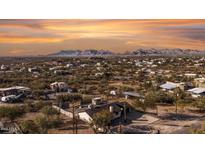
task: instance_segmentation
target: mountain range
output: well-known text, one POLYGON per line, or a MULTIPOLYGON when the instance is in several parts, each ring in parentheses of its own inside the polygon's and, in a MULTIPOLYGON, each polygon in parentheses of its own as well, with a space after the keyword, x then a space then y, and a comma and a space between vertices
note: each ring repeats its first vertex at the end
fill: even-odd
POLYGON ((52 57, 86 57, 105 56, 205 56, 205 51, 202 51, 190 49, 182 49, 178 48, 170 49, 158 49, 154 48, 146 49, 140 49, 142 48, 131 51, 127 51, 124 53, 117 53, 107 50, 98 50, 94 49, 82 50, 62 50, 58 52, 47 55, 47 56, 52 57))
POLYGON ((58 52, 48 55, 48 56, 55 57, 68 57, 83 56, 103 56, 114 55, 114 53, 110 51, 106 50, 100 50, 90 49, 88 50, 83 50, 85 51, 79 50, 62 50, 58 52))

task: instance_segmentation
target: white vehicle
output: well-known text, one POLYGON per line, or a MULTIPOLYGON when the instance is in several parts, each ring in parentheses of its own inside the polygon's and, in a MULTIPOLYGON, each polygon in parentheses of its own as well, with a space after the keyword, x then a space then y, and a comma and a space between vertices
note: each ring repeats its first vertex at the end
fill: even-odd
POLYGON ((5 96, 1 98, 1 101, 4 102, 13 102, 16 98, 16 96, 14 95, 7 95, 9 96, 5 96))

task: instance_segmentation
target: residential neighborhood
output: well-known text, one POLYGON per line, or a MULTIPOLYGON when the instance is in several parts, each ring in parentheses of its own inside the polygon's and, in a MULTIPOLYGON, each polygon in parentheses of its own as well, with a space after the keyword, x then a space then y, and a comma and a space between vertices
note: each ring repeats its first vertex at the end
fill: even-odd
POLYGON ((205 60, 203 56, 190 57, 188 56, 177 57, 157 56, 120 56, 116 56, 52 57, 20 57, 10 58, 2 57, 0 61, 1 70, 0 73, 0 117, 1 121, 0 126, 1 133, 26 133, 33 134, 37 133, 62 134, 161 134, 196 133, 204 128, 205 120, 205 60))

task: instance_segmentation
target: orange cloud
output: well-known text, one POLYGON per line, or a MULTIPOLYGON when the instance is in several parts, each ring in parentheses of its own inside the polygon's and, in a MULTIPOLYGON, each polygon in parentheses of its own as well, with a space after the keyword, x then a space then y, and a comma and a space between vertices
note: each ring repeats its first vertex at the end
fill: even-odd
MULTIPOLYGON (((139 47, 145 47, 176 48, 188 48, 204 50, 205 36, 205 20, 174 20, 170 19, 166 20, 91 20, 77 20, 71 19, 73 20, 0 20, 0 53, 3 50, 1 46, 4 45, 4 49, 8 48, 7 45, 12 43, 12 47, 16 47, 20 43, 22 50, 26 44, 34 44, 30 46, 36 48, 45 45, 44 51, 49 52, 52 48, 48 46, 54 45, 56 50, 71 48, 101 48, 101 47, 112 50, 121 51, 135 49, 139 47)), ((31 52, 28 48, 26 51, 31 52)))
POLYGON ((0 36, 0 43, 9 43, 14 44, 12 43, 16 44, 17 42, 17 44, 21 43, 19 44, 30 43, 51 43, 62 42, 63 40, 64 39, 56 38, 29 38, 13 37, 7 38, 3 37, 2 39, 0 36))

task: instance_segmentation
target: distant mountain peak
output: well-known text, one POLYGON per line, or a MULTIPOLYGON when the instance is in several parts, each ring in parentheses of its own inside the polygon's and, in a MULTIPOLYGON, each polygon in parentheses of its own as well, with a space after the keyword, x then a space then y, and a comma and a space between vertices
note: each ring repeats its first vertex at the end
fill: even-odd
POLYGON ((98 50, 94 49, 78 50, 62 50, 58 52, 51 54, 47 55, 49 56, 54 57, 82 57, 103 56, 119 55, 122 56, 174 56, 172 57, 181 56, 205 56, 205 51, 201 51, 192 49, 185 49, 175 48, 171 49, 167 48, 160 49, 152 48, 147 49, 141 48, 139 48, 133 51, 127 51, 124 53, 118 53, 118 54, 108 50, 102 50, 104 49, 98 50))
POLYGON ((205 52, 203 51, 196 50, 192 49, 184 49, 176 48, 170 49, 166 48, 160 49, 152 48, 148 49, 144 49, 140 48, 140 49, 135 50, 131 52, 129 52, 129 56, 131 53, 131 55, 140 56, 190 56, 205 55, 205 52))
POLYGON ((66 57, 81 56, 101 56, 112 55, 113 53, 111 51, 107 50, 101 50, 91 49, 87 49, 85 50, 62 50, 56 53, 50 54, 47 56, 58 57, 63 57, 61 56, 66 57))

